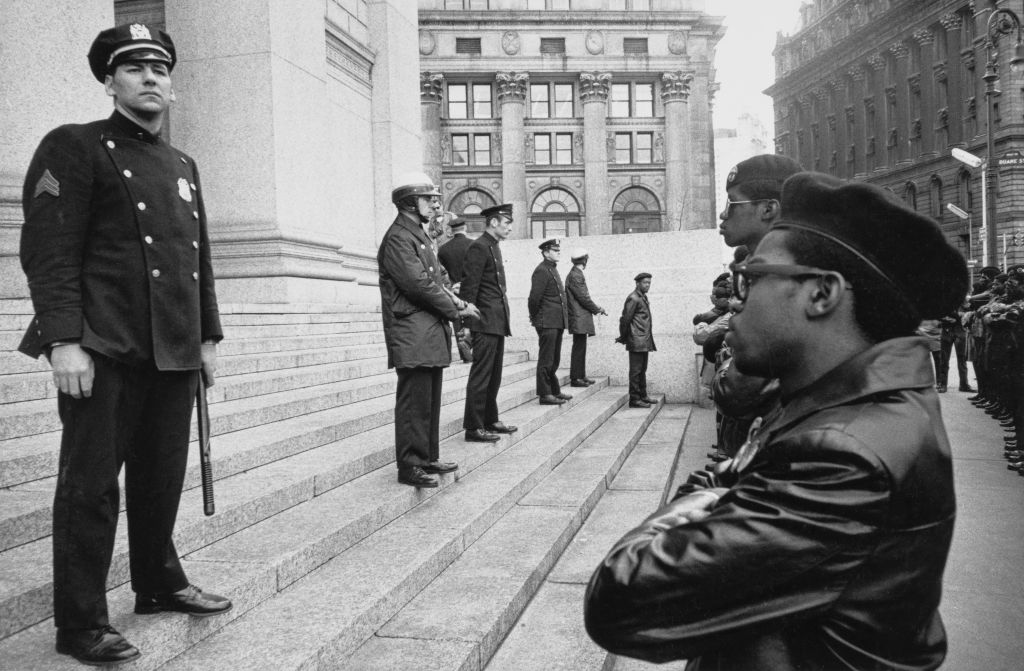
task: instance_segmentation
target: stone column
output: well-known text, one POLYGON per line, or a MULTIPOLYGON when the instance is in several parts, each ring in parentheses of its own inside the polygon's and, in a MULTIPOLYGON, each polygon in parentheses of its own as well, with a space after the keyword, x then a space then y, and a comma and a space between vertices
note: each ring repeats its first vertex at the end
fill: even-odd
MULTIPOLYGON (((444 76, 438 73, 422 72, 420 76, 420 100, 423 158, 423 164, 424 172, 440 187, 442 177, 442 154, 441 109, 442 95, 444 76)), ((442 200, 446 202, 448 193, 443 195, 442 200)))
POLYGON ((691 152, 690 147, 688 101, 693 74, 680 71, 662 74, 662 84, 661 95, 665 111, 665 207, 667 220, 664 230, 687 230, 707 227, 707 222, 697 221, 685 215, 692 210, 692 197, 690 181, 688 156, 691 152))
POLYGON ((695 228, 713 228, 717 226, 717 214, 715 210, 715 195, 713 149, 713 128, 711 114, 711 97, 717 85, 710 80, 709 64, 697 64, 698 69, 691 84, 691 91, 688 104, 689 109, 690 149, 689 167, 690 173, 690 205, 686 216, 695 222, 695 228))
POLYGON ((607 103, 612 77, 611 73, 585 72, 580 74, 580 95, 583 107, 584 127, 585 210, 586 216, 581 233, 585 235, 599 235, 612 233, 610 212, 611 208, 608 183, 608 142, 606 136, 607 103))
POLYGON ((909 129, 910 125, 909 108, 909 93, 907 85, 909 61, 909 49, 905 43, 899 42, 889 45, 889 51, 893 55, 895 64, 894 83, 894 89, 891 94, 887 90, 887 95, 894 95, 896 108, 896 118, 890 121, 890 126, 896 129, 896 159, 897 163, 908 160, 910 156, 909 147, 909 129))
POLYGON ((886 139, 887 135, 886 116, 886 107, 887 101, 885 87, 884 74, 886 65, 885 60, 881 55, 877 54, 868 57, 868 67, 874 72, 868 96, 870 96, 870 104, 874 112, 875 122, 873 127, 868 129, 869 135, 874 137, 874 153, 871 171, 887 169, 886 154, 886 139))
POLYGON ((913 37, 920 46, 920 75, 919 80, 921 103, 917 122, 920 126, 921 140, 921 156, 935 155, 935 133, 932 121, 932 112, 936 107, 934 80, 932 73, 934 34, 930 29, 919 29, 913 33, 913 37))
POLYGON ((868 95, 866 84, 866 73, 862 67, 854 67, 849 70, 848 74, 853 82, 851 104, 854 119, 853 130, 853 136, 848 139, 849 144, 847 151, 853 150, 853 178, 860 178, 866 177, 866 138, 872 136, 873 130, 866 127, 866 105, 865 101, 868 95))
MULTIPOLYGON (((960 14, 953 12, 941 16, 940 22, 946 33, 946 44, 947 52, 945 56, 948 93, 948 141, 950 145, 972 139, 963 137, 963 101, 967 97, 959 63, 961 46, 960 33, 963 21, 960 14)), ((966 89, 971 90, 974 85, 973 81, 967 85, 966 89)))
POLYGON ((502 201, 512 204, 514 217, 513 235, 517 238, 530 238, 528 206, 526 195, 526 182, 525 163, 526 137, 524 131, 525 100, 529 82, 529 73, 507 72, 497 72, 496 77, 498 91, 497 95, 501 111, 502 143, 502 201))
POLYGON ((107 0, 51 0, 15 10, 14 3, 4 3, 7 8, 0 23, 0 40, 3 56, 0 60, 0 84, 4 92, 0 99, 0 208, 0 298, 23 298, 28 296, 28 289, 18 259, 20 232, 23 221, 21 198, 25 174, 34 151, 46 132, 62 124, 86 122, 108 117, 112 110, 111 99, 105 95, 102 85, 93 78, 85 58, 93 40, 100 31, 114 25, 113 4, 107 0))

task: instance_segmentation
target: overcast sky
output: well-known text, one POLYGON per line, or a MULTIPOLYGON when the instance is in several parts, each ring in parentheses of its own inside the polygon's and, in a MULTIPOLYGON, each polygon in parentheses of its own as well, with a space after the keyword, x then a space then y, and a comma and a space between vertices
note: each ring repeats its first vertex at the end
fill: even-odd
POLYGON ((760 93, 774 82, 774 60, 771 54, 776 42, 777 30, 792 35, 799 24, 799 7, 807 0, 706 0, 705 12, 725 17, 726 34, 718 45, 716 58, 717 78, 722 86, 715 98, 715 128, 734 128, 736 117, 745 110, 760 115, 769 133, 769 138, 773 135, 771 99, 760 93))

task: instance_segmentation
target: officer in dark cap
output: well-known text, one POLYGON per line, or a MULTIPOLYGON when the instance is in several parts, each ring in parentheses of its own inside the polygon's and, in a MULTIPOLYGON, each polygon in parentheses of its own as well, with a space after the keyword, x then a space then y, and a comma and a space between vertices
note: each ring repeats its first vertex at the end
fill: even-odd
POLYGON ((457 294, 461 287, 465 254, 472 242, 466 235, 466 221, 454 213, 444 213, 446 224, 451 233, 451 238, 441 246, 438 255, 439 259, 446 270, 453 285, 453 289, 457 294))
POLYGON ((950 450, 938 402, 928 346, 914 331, 921 319, 945 316, 963 300, 968 287, 967 264, 930 217, 919 214, 880 187, 815 173, 798 173, 785 182, 781 200, 783 214, 746 262, 736 268, 736 296, 744 305, 731 319, 728 337, 736 365, 747 373, 780 380, 782 400, 758 422, 734 459, 691 481, 689 492, 655 513, 616 543, 591 578, 584 607, 589 635, 611 652, 661 663, 681 658, 702 669, 899 669, 924 671, 939 668, 946 654, 946 638, 939 612, 943 574, 956 515, 950 450))
POLYGON ((510 313, 506 290, 506 276, 499 243, 511 234, 513 219, 512 204, 503 204, 482 210, 486 226, 483 234, 471 243, 466 251, 460 296, 475 303, 480 311, 479 319, 467 320, 466 324, 471 332, 473 360, 467 383, 464 418, 465 440, 472 442, 497 442, 501 435, 513 433, 518 428, 500 422, 497 400, 502 378, 504 345, 505 338, 510 335, 510 313))
POLYGON ((202 193, 195 161, 167 143, 164 133, 168 109, 174 98, 170 77, 177 57, 172 39, 163 31, 136 23, 101 31, 88 54, 89 67, 113 100, 114 111, 108 119, 54 129, 42 140, 27 171, 23 194, 24 220, 19 258, 28 280, 35 316, 19 348, 33 358, 45 353, 52 367, 63 431, 53 515, 54 612, 57 651, 87 664, 121 663, 139 656, 139 651, 110 626, 105 593, 119 510, 119 472, 126 461, 125 492, 135 612, 143 615, 171 610, 204 617, 229 610, 231 601, 191 585, 182 568, 172 537, 186 466, 191 412, 200 378, 213 385, 217 344, 222 338, 202 193))
POLYGON ((652 314, 647 294, 650 289, 653 276, 645 271, 634 276, 635 288, 626 298, 619 323, 619 336, 615 341, 624 344, 629 356, 629 399, 630 407, 649 408, 655 401, 648 396, 646 374, 648 365, 649 353, 656 350, 653 334, 652 314))
POLYGON ((568 317, 566 297, 562 279, 557 270, 557 264, 560 258, 560 245, 558 239, 549 239, 538 245, 543 258, 532 274, 528 306, 530 322, 538 332, 539 344, 536 377, 536 391, 541 405, 560 405, 571 399, 571 395, 562 393, 557 372, 559 366, 563 333, 568 326, 568 317))

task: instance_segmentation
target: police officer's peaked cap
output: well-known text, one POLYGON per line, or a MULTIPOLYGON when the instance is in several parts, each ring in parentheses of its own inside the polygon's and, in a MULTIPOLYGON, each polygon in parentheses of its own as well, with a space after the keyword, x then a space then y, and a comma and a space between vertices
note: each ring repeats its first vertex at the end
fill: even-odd
POLYGON ((486 221, 492 217, 497 216, 503 216, 510 219, 513 218, 513 205, 510 203, 506 203, 487 208, 482 210, 481 214, 486 221))
POLYGON ((404 173, 398 177, 392 190, 392 200, 393 204, 397 205, 407 197, 414 196, 432 197, 441 195, 440 191, 429 176, 422 172, 417 172, 404 173))
POLYGON ((449 212, 445 213, 446 219, 450 214, 450 220, 446 223, 454 230, 458 229, 460 230, 466 227, 467 223, 464 219, 460 218, 457 214, 449 212))
POLYGON ((560 245, 558 239, 550 239, 546 240, 539 245, 539 248, 542 252, 551 250, 556 251, 560 251, 560 245))
POLYGON ((799 164, 789 157, 772 154, 762 154, 747 159, 734 166, 728 174, 726 181, 726 188, 740 187, 753 182, 774 184, 776 189, 780 191, 785 180, 794 174, 803 170, 799 164))
POLYGON ((571 250, 570 255, 570 259, 573 261, 580 260, 585 258, 589 258, 589 253, 585 248, 579 247, 571 250))
POLYGON ((800 230, 822 237, 852 253, 873 273, 887 282, 913 305, 923 319, 939 319, 960 305, 969 288, 967 265, 961 253, 949 244, 934 220, 911 209, 893 193, 868 183, 841 180, 821 173, 801 172, 785 181, 781 197, 782 218, 774 223, 771 230, 800 230))
POLYGON ((641 272, 634 277, 634 282, 640 282, 645 279, 652 278, 651 274, 647 272, 641 272))
POLYGON ((112 72, 117 65, 129 61, 138 60, 164 62, 171 71, 176 63, 176 51, 172 40, 166 32, 138 23, 120 25, 100 32, 93 42, 88 55, 90 69, 98 81, 103 82, 106 75, 112 72))

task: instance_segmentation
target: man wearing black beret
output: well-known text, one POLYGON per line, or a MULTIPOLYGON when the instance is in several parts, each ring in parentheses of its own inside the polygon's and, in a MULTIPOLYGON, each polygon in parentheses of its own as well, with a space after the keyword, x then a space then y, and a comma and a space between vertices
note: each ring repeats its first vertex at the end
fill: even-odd
POLYGON ((593 639, 613 653, 658 662, 687 658, 689 669, 855 670, 939 668, 946 654, 946 636, 938 610, 955 515, 950 447, 942 421, 927 344, 913 333, 921 319, 942 317, 962 301, 968 287, 966 263, 931 219, 915 212, 880 187, 800 172, 785 183, 781 201, 783 215, 736 274, 736 296, 744 304, 732 318, 727 339, 742 372, 779 379, 781 399, 754 427, 738 454, 706 479, 694 478, 688 493, 661 509, 615 544, 591 579, 586 598, 585 623, 593 639))
POLYGON ((652 314, 647 296, 651 286, 652 274, 642 271, 634 277, 635 288, 625 300, 619 323, 619 336, 615 341, 626 346, 629 357, 629 407, 648 408, 655 402, 648 396, 646 374, 648 366, 649 353, 656 350, 653 334, 652 314))
POLYGON ((124 485, 135 612, 143 615, 172 610, 205 617, 231 609, 230 600, 191 586, 182 568, 172 537, 186 467, 192 407, 199 384, 213 385, 217 344, 222 338, 202 193, 194 160, 168 144, 163 134, 169 107, 174 98, 170 75, 177 59, 174 44, 165 32, 138 23, 101 31, 87 56, 91 71, 112 98, 115 110, 107 120, 57 127, 42 140, 27 171, 23 197, 25 218, 19 258, 28 280, 35 316, 19 349, 33 358, 45 353, 52 367, 63 431, 53 513, 54 617, 57 651, 90 665, 121 663, 138 657, 139 651, 110 626, 105 593, 119 510, 119 471, 127 463, 124 485))
POLYGON ((541 405, 560 405, 571 399, 571 395, 561 392, 557 371, 559 366, 563 333, 568 326, 567 302, 563 282, 557 270, 557 264, 560 258, 560 247, 558 239, 549 239, 538 245, 543 258, 532 274, 528 306, 530 322, 538 332, 539 344, 536 377, 536 391, 541 405))

